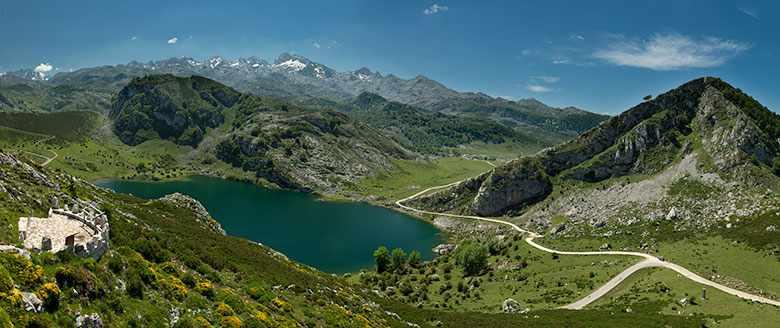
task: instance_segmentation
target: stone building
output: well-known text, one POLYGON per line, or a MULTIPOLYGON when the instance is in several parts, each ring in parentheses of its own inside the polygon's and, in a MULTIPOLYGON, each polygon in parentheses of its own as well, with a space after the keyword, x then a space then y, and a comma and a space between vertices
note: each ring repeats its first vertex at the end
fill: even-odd
POLYGON ((75 205, 71 210, 67 206, 63 209, 50 209, 47 218, 27 217, 21 217, 18 223, 19 239, 26 249, 36 252, 47 252, 56 253, 65 250, 69 250, 80 256, 90 256, 97 259, 108 249, 109 225, 106 215, 91 206, 84 206, 84 210, 79 210, 79 206, 75 205))

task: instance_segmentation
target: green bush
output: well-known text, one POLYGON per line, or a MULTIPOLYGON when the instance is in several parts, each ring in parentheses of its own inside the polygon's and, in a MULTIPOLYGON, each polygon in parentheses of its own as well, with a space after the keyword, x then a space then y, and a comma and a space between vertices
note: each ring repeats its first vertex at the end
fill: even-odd
POLYGON ((401 248, 396 248, 392 250, 390 257, 390 271, 399 271, 403 269, 406 264, 406 260, 407 258, 406 254, 401 248))
POLYGON ((467 276, 478 275, 486 268, 488 256, 488 248, 485 246, 475 241, 470 240, 464 242, 459 246, 455 255, 457 265, 459 265, 467 276))
POLYGON ((3 308, 0 308, 0 327, 6 328, 7 327, 14 327, 9 316, 3 308))
POLYGON ((377 268, 377 272, 380 273, 387 271, 390 264, 390 257, 388 249, 384 246, 380 246, 378 249, 373 252, 373 256, 375 260, 377 268))
POLYGON ((0 265, 0 293, 5 293, 12 290, 14 287, 14 282, 8 270, 2 265, 0 265))
POLYGON ((409 253, 408 261, 407 259, 409 266, 410 266, 414 268, 418 268, 422 262, 422 258, 420 252, 416 250, 414 250, 409 253))

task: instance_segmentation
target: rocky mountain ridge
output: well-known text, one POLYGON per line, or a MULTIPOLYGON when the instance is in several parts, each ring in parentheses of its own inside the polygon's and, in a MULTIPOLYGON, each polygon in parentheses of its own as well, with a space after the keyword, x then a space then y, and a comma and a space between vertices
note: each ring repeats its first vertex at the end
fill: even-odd
MULTIPOLYGON (((23 106, 19 103, 36 98, 34 93, 14 93, 1 87, 5 84, 10 86, 27 85, 34 82, 40 87, 67 87, 71 93, 105 100, 125 86, 132 78, 153 74, 173 74, 179 76, 199 75, 216 80, 240 91, 262 96, 271 96, 310 105, 331 106, 332 102, 345 103, 364 92, 372 92, 390 100, 430 110, 471 117, 488 117, 504 123, 523 128, 540 129, 562 133, 572 136, 589 128, 608 117, 588 112, 573 107, 553 108, 532 99, 513 101, 493 97, 480 93, 455 91, 436 81, 420 75, 410 79, 403 79, 391 74, 385 75, 367 68, 341 72, 301 56, 284 53, 272 63, 257 57, 252 57, 229 60, 218 56, 202 61, 187 57, 172 58, 144 63, 136 62, 120 65, 86 68, 68 72, 59 72, 47 81, 33 81, 29 79, 29 70, 10 72, 0 78, 0 96, 11 101, 0 101, 0 109, 13 110, 61 110, 76 101, 63 95, 58 95, 59 105, 42 104, 37 106, 23 106)), ((104 101, 82 109, 92 108, 98 110, 106 105, 104 101)))
POLYGON ((499 215, 528 207, 548 197, 557 186, 583 183, 594 183, 629 176, 654 176, 689 153, 695 153, 701 161, 701 170, 737 179, 757 179, 753 171, 778 172, 778 152, 780 148, 774 128, 780 121, 777 114, 772 113, 745 94, 717 78, 707 77, 691 81, 652 100, 644 102, 588 131, 572 141, 543 151, 535 155, 516 160, 453 188, 430 196, 420 201, 432 208, 465 211, 487 216, 499 215), (768 124, 757 121, 752 117, 764 117, 772 123, 768 124))

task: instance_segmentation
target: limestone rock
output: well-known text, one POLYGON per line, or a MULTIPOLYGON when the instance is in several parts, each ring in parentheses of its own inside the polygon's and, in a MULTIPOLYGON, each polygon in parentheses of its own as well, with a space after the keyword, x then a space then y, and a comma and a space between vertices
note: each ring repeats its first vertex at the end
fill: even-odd
POLYGON ((521 304, 517 301, 511 298, 508 298, 503 301, 502 306, 502 311, 505 313, 516 313, 521 311, 521 304))
POLYGON ((22 303, 26 311, 39 312, 41 311, 43 302, 41 301, 35 293, 26 292, 22 292, 22 303))
POLYGON ((89 315, 77 315, 76 320, 76 328, 103 328, 103 323, 101 318, 99 314, 94 313, 89 315))

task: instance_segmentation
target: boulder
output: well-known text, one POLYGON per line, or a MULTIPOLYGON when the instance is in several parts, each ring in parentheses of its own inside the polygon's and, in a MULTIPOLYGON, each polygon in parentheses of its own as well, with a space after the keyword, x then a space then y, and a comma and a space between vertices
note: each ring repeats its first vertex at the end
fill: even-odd
POLYGON ((43 302, 41 301, 35 293, 26 292, 22 292, 22 304, 26 311, 39 312, 41 311, 43 302))
POLYGON ((503 301, 502 306, 502 311, 505 313, 516 313, 521 311, 521 304, 517 301, 511 298, 508 298, 503 301))
POLYGON ((666 216, 666 220, 672 220, 677 218, 679 216, 675 207, 672 207, 666 216))
POLYGON ((77 315, 76 320, 76 328, 103 328, 103 323, 101 317, 96 313, 86 315, 77 315))

